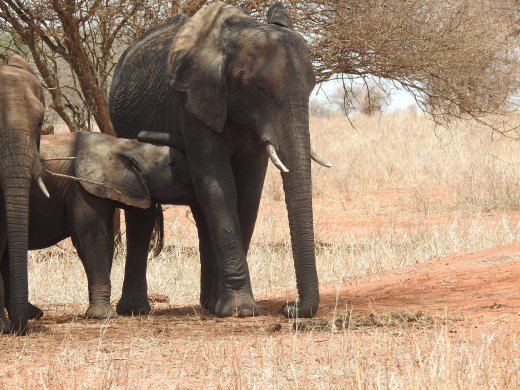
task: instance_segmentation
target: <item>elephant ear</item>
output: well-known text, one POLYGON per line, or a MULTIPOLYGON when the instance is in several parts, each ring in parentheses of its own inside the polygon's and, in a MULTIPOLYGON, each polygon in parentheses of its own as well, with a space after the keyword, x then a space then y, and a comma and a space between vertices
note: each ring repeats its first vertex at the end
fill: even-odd
POLYGON ((186 108, 206 125, 218 132, 222 131, 227 115, 227 95, 225 69, 226 58, 221 39, 224 23, 230 18, 236 16, 243 18, 245 15, 236 7, 220 3, 215 3, 200 10, 180 29, 171 47, 168 60, 168 66, 171 85, 174 89, 187 92, 187 99, 186 108))
POLYGON ((150 194, 140 172, 140 168, 134 155, 137 149, 128 148, 122 149, 119 143, 132 141, 115 139, 107 143, 107 135, 99 140, 85 142, 77 147, 79 152, 74 162, 75 175, 80 179, 80 183, 86 191, 98 197, 110 199, 120 202, 126 205, 141 208, 147 208, 151 206, 150 194))
POLYGON ((12 54, 7 57, 6 64, 23 69, 29 72, 34 75, 36 75, 35 74, 28 62, 18 54, 14 53, 15 54, 12 54))
POLYGON ((281 2, 275 2, 269 6, 268 10, 266 15, 268 24, 273 24, 288 28, 293 29, 293 25, 291 20, 286 12, 285 8, 281 2))

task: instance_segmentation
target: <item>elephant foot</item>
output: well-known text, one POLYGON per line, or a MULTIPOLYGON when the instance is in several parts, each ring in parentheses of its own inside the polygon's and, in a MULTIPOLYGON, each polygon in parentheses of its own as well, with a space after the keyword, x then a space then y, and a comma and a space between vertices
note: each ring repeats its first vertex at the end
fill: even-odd
POLYGON ((37 320, 43 317, 43 310, 38 307, 34 305, 29 302, 28 305, 28 315, 29 319, 36 320, 37 320))
POLYGON ((208 310, 212 314, 216 314, 216 306, 218 299, 218 284, 216 280, 211 279, 211 281, 206 283, 202 282, 201 285, 200 303, 201 307, 208 310))
POLYGON ((122 315, 128 316, 137 315, 148 315, 151 311, 151 307, 148 300, 148 296, 135 296, 128 294, 123 294, 116 307, 117 314, 122 315))
POLYGON ((204 308, 207 309, 209 313, 214 315, 217 313, 216 308, 218 300, 217 298, 213 298, 208 300, 205 305, 200 305, 204 308))
POLYGON ((284 315, 288 318, 311 318, 317 314, 317 305, 312 306, 306 305, 302 305, 297 302, 292 303, 284 305, 283 310, 284 315))
POLYGON ((113 317, 117 317, 116 310, 109 304, 91 304, 87 310, 85 314, 86 318, 101 319, 109 318, 113 317))
POLYGON ((7 334, 7 333, 11 333, 11 323, 3 313, 1 313, 0 316, 0 333, 7 334))
POLYGON ((201 292, 200 303, 201 307, 207 310, 211 314, 216 314, 216 307, 218 299, 218 289, 215 291, 211 293, 213 294, 204 294, 204 296, 201 292))
MULTIPOLYGON (((28 302, 28 318, 32 320, 37 320, 43 317, 43 310, 38 307, 28 302)), ((7 310, 7 311, 10 316, 10 311, 8 307, 7 310)))
POLYGON ((256 304, 254 299, 249 292, 246 292, 231 290, 220 296, 215 305, 215 314, 219 317, 229 317, 233 316, 244 317, 260 316, 260 310, 256 304))

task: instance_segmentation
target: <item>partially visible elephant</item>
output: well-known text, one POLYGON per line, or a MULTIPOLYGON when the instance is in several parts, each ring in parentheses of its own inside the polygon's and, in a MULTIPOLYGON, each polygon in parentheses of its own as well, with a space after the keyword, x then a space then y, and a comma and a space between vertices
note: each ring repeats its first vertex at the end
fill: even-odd
MULTIPOLYGON (((113 229, 113 218, 115 207, 149 209, 153 203, 189 204, 195 197, 184 154, 168 147, 142 143, 136 140, 120 139, 99 133, 68 133, 56 135, 42 136, 40 154, 45 172, 42 174, 51 195, 49 199, 33 188, 30 193, 29 236, 29 249, 39 249, 48 247, 70 236, 87 274, 90 305, 86 312, 86 317, 105 318, 116 314, 110 303, 111 287, 110 276, 114 246, 113 229)), ((6 250, 3 261, 10 260, 6 250)))
MULTIPOLYGON (((299 302, 289 304, 283 309, 287 316, 310 317, 317 313, 319 298, 313 227, 311 161, 314 155, 311 151, 309 131, 309 96, 316 83, 310 52, 304 38, 292 29, 292 22, 279 2, 269 7, 267 24, 260 22, 245 14, 240 8, 218 2, 203 8, 190 19, 184 15, 177 15, 164 24, 150 30, 131 44, 122 55, 115 70, 109 102, 111 120, 119 137, 136 138, 140 129, 150 130, 140 137, 153 143, 164 139, 171 146, 185 151, 198 202, 191 208, 198 228, 201 262, 201 305, 218 316, 252 316, 260 313, 253 297, 246 257, 257 216, 268 158, 281 170, 288 214, 299 298, 299 302)), ((153 222, 153 213, 126 212, 128 252, 123 293, 117 308, 119 314, 146 313, 151 309, 147 300, 146 281, 146 253, 153 222)))
POLYGON ((27 302, 28 294, 27 259, 27 243, 29 212, 29 193, 32 182, 36 181, 44 193, 48 194, 41 178, 42 170, 38 152, 41 128, 44 117, 44 96, 41 84, 26 61, 18 55, 14 54, 8 57, 6 64, 0 65, 0 217, 0 254, 7 250, 10 255, 9 269, 10 273, 10 280, 0 280, 0 291, 3 291, 3 281, 10 285, 10 297, 11 319, 9 323, 3 313, 4 301, 0 298, 0 330, 5 331, 12 331, 22 334, 26 334, 29 314, 27 302))

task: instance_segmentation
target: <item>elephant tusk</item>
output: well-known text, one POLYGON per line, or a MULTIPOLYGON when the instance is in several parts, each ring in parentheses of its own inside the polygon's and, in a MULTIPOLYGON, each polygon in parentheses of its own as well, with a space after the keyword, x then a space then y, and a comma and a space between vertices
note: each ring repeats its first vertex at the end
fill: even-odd
POLYGON ((50 198, 50 195, 41 177, 39 176, 38 175, 37 182, 37 183, 40 189, 44 195, 45 196, 48 198, 50 198))
POLYGON ((311 150, 311 156, 312 160, 321 165, 328 168, 332 167, 332 164, 328 161, 322 158, 318 155, 316 153, 314 150, 311 150))
POLYGON ((79 158, 77 157, 57 157, 53 158, 42 158, 39 160, 43 162, 52 161, 57 161, 70 160, 74 160, 79 158))
POLYGON ((289 171, 287 167, 285 167, 285 166, 279 158, 275 149, 273 145, 269 144, 266 147, 269 156, 274 165, 282 172, 284 173, 288 173, 289 171))

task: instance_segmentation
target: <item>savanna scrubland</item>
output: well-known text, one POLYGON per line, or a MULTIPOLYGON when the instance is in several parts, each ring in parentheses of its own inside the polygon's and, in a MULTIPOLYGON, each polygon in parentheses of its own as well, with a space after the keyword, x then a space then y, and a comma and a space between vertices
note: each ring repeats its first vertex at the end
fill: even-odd
MULTIPOLYGON (((293 266, 279 173, 269 169, 249 259, 254 292, 264 315, 248 319, 217 319, 199 309, 198 241, 192 217, 185 207, 166 207, 166 248, 159 257, 149 260, 149 291, 155 309, 150 316, 96 321, 80 317, 87 306, 86 276, 69 242, 29 254, 30 300, 44 309, 45 317, 32 323, 29 337, 1 337, 1 348, 15 353, 2 358, 0 381, 3 387, 44 388, 169 388, 173 387, 248 388, 432 388, 513 388, 519 386, 519 354, 520 299, 516 293, 520 268, 520 247, 515 243, 520 235, 519 144, 504 137, 494 137, 486 127, 462 125, 454 131, 443 130, 413 110, 375 116, 353 115, 352 126, 344 115, 311 118, 312 141, 318 151, 334 163, 331 169, 313 166, 317 258, 322 297, 318 318, 302 321, 287 320, 279 313, 282 304, 296 296, 293 266)), ((120 295, 125 251, 120 249, 112 270, 113 300, 120 295)))
MULTIPOLYGON (((314 218, 321 303, 317 319, 294 322, 279 315, 281 306, 296 296, 293 264, 280 177, 270 166, 248 261, 255 295, 263 314, 259 317, 218 319, 200 310, 198 303, 199 284, 198 242, 193 218, 185 207, 166 207, 166 248, 158 258, 149 259, 149 292, 155 308, 150 316, 94 321, 81 317, 87 306, 87 285, 82 265, 68 242, 29 254, 30 299, 46 311, 42 320, 32 322, 29 337, 2 336, 0 366, 1 388, 291 388, 519 388, 520 267, 519 152, 517 120, 519 73, 518 50, 520 35, 518 1, 428 0, 385 1, 322 0, 285 3, 295 26, 309 41, 318 81, 339 78, 345 82, 340 99, 351 118, 338 114, 311 117, 311 137, 316 150, 334 164, 330 170, 313 165, 314 218), (377 115, 395 87, 411 91, 422 109, 377 115)), ((59 119, 68 131, 86 131, 96 126, 106 133, 113 132, 108 116, 107 98, 113 69, 123 49, 144 31, 180 11, 191 15, 212 0, 182 1, 42 1, 5 0, 0 3, 0 57, 14 50, 30 58, 46 89, 50 124, 59 119)), ((120 296, 125 250, 120 247, 112 270, 113 300, 120 296)), ((262 21, 270 0, 231 0, 262 21)))

